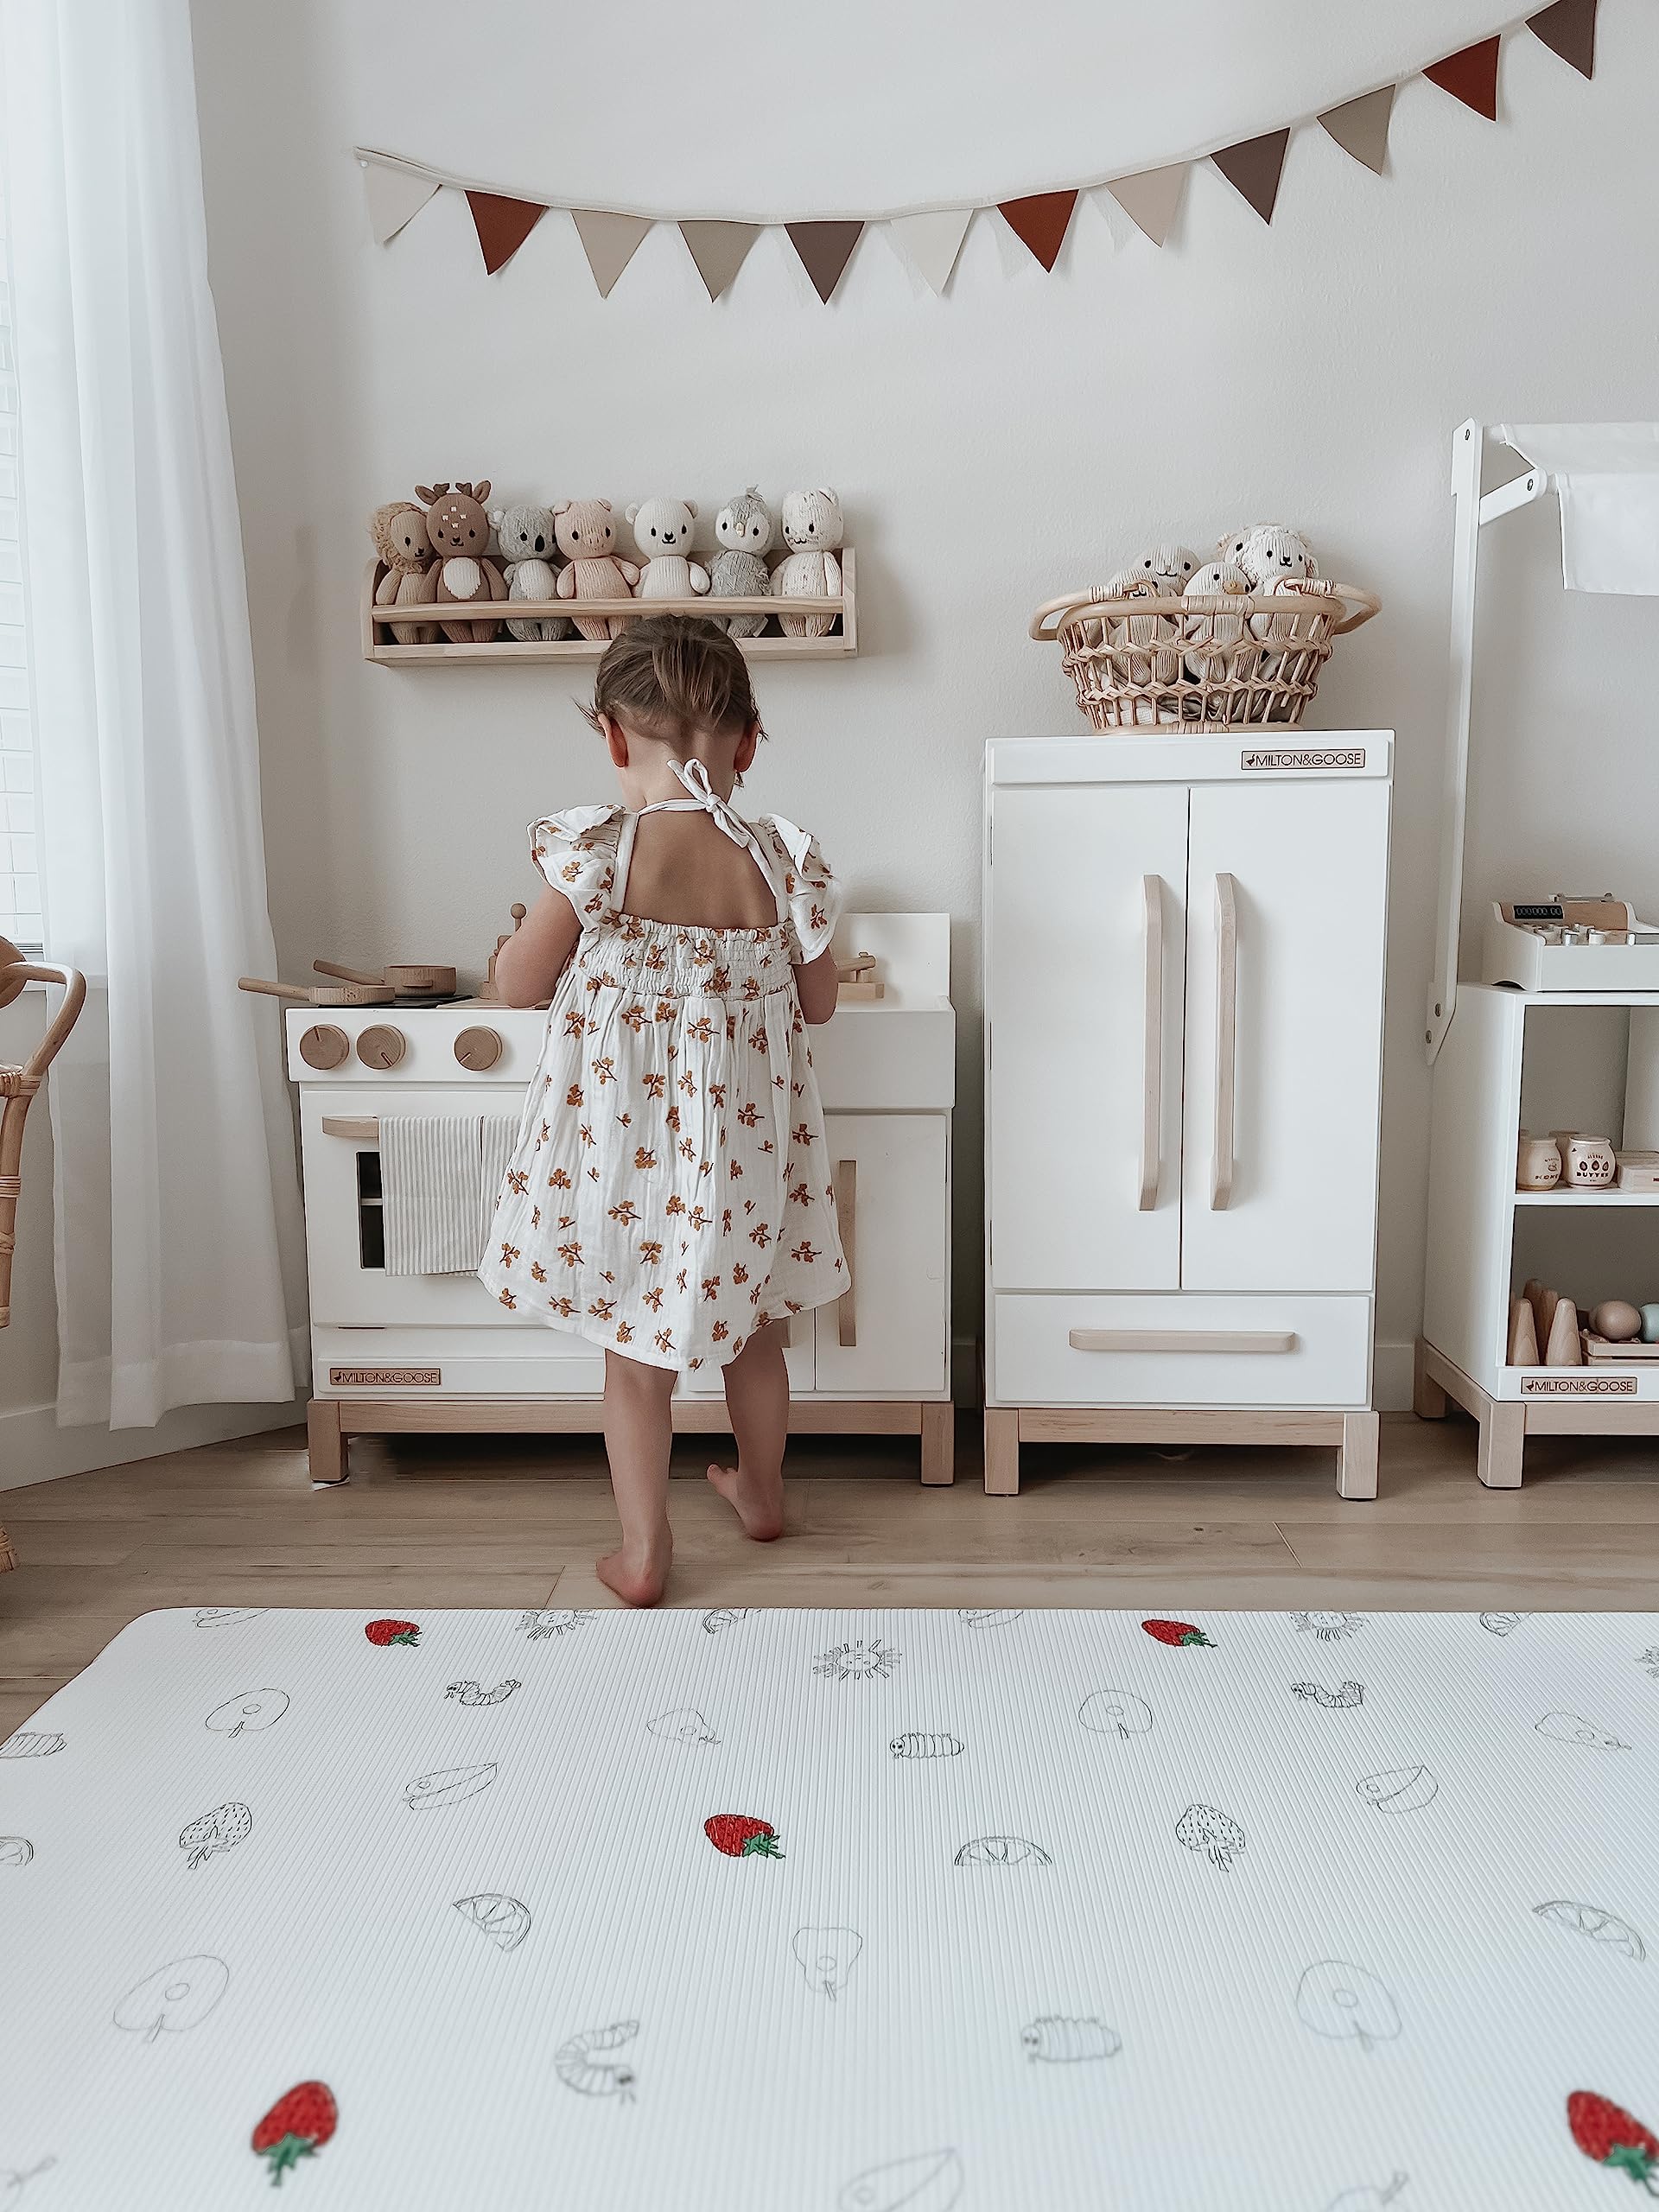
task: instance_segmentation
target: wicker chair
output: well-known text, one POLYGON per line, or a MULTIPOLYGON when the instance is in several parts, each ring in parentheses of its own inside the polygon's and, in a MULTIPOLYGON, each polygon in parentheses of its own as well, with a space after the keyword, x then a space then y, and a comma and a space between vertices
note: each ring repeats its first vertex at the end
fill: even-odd
MULTIPOLYGON (((16 1213, 21 1188, 21 1160, 24 1121, 31 1101, 41 1086, 47 1070, 77 1020, 86 997, 85 978, 76 970, 28 962, 10 941, 0 937, 0 1009, 11 1002, 30 980, 58 983, 66 995, 39 1045, 22 1066, 0 1065, 0 1330, 8 1325, 16 1213)), ((0 1527, 0 1571, 15 1567, 18 1561, 3 1530, 0 1527)))

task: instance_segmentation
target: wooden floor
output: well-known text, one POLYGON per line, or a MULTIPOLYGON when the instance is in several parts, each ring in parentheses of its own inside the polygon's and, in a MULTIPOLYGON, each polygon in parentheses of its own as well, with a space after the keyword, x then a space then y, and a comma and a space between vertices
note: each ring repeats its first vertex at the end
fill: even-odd
MULTIPOLYGON (((980 1487, 976 1421, 963 1417, 957 1486, 922 1491, 913 1444, 821 1438, 791 1446, 791 1535, 772 1548, 749 1547, 701 1475, 709 1450, 679 1439, 671 1503, 677 1550, 669 1601, 688 1605, 1049 1604, 1180 1609, 1331 1605, 1363 1609, 1650 1610, 1659 1605, 1659 1451, 1652 1442, 1555 1439, 1529 1445, 1523 1489, 1489 1493, 1474 1479, 1475 1429, 1462 1418, 1430 1425, 1405 1415, 1384 1418, 1379 1499, 1346 1503, 1335 1495, 1329 1452, 1201 1451, 1178 1466, 1131 1447, 1027 1447, 1018 1498, 987 1498, 980 1487)), ((591 1563, 615 1538, 615 1523, 598 1439, 405 1439, 356 1445, 350 1484, 313 1491, 299 1432, 284 1432, 0 1493, 0 1514, 22 1564, 0 1579, 0 1735, 9 1732, 129 1621, 150 1608, 208 1603, 418 1609, 612 1604, 591 1563)))

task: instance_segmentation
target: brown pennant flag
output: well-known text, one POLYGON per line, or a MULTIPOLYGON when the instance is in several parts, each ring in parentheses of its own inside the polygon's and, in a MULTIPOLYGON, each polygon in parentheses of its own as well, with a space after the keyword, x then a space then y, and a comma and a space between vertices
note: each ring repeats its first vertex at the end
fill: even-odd
POLYGON ((1046 272, 1052 270, 1061 248, 1077 196, 1076 189, 1039 194, 997 204, 1001 214, 1046 272))
POLYGON ((719 299, 735 277, 760 232, 760 226, 711 219, 685 219, 678 226, 712 301, 719 299))
POLYGON ((1588 79, 1593 76, 1596 25, 1598 0, 1554 0, 1554 3, 1525 19, 1529 29, 1560 58, 1588 79))
POLYGON ((572 217, 601 296, 607 298, 652 226, 648 219, 603 211, 572 209, 572 217))
POLYGON ((1181 163, 1143 172, 1109 182, 1107 190, 1140 230, 1156 245, 1163 246, 1173 227, 1185 190, 1190 165, 1181 163))
POLYGON ((823 220, 791 223, 785 226, 789 237, 823 303, 828 303, 865 227, 861 220, 823 220))
POLYGON ((1486 119, 1496 121, 1500 35, 1495 35, 1459 52, 1423 70, 1424 76, 1486 119))
POLYGON ((1290 134, 1287 127, 1217 150, 1211 156, 1226 178, 1266 223, 1271 221, 1290 134))
POLYGON ((1354 158, 1380 176, 1385 168, 1390 117, 1395 87, 1391 84, 1319 113, 1318 120, 1331 137, 1354 158))
POLYGON ((526 201, 470 188, 466 194, 474 219, 487 274, 494 275, 510 261, 546 211, 544 204, 526 201))

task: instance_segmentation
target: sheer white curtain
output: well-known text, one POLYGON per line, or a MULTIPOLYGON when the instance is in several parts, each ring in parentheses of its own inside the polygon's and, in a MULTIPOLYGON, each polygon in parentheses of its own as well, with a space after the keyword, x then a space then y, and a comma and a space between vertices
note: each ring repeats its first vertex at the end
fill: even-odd
POLYGON ((238 994, 239 972, 274 973, 262 842, 253 685, 242 549, 214 311, 209 287, 188 0, 4 0, 0 8, 0 122, 10 180, 29 603, 36 685, 44 928, 54 957, 85 969, 94 990, 49 1084, 55 1152, 60 1421, 148 1427, 177 1404, 284 1400, 303 1371, 302 1244, 286 1093, 270 1008, 238 994))

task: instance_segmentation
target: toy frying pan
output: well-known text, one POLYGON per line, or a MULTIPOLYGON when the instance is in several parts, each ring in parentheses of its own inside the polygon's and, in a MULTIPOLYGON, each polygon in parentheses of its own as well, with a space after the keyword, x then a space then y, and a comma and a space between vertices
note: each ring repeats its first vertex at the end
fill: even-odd
POLYGON ((458 973, 454 966, 436 963, 389 963, 378 973, 365 972, 327 961, 317 960, 312 964, 318 974, 363 985, 385 985, 398 995, 446 996, 454 994, 458 973))
POLYGON ((350 1007, 390 1004, 397 995, 389 984, 341 983, 329 986, 297 987, 242 976, 238 986, 244 991, 307 1002, 316 1006, 350 1007))

